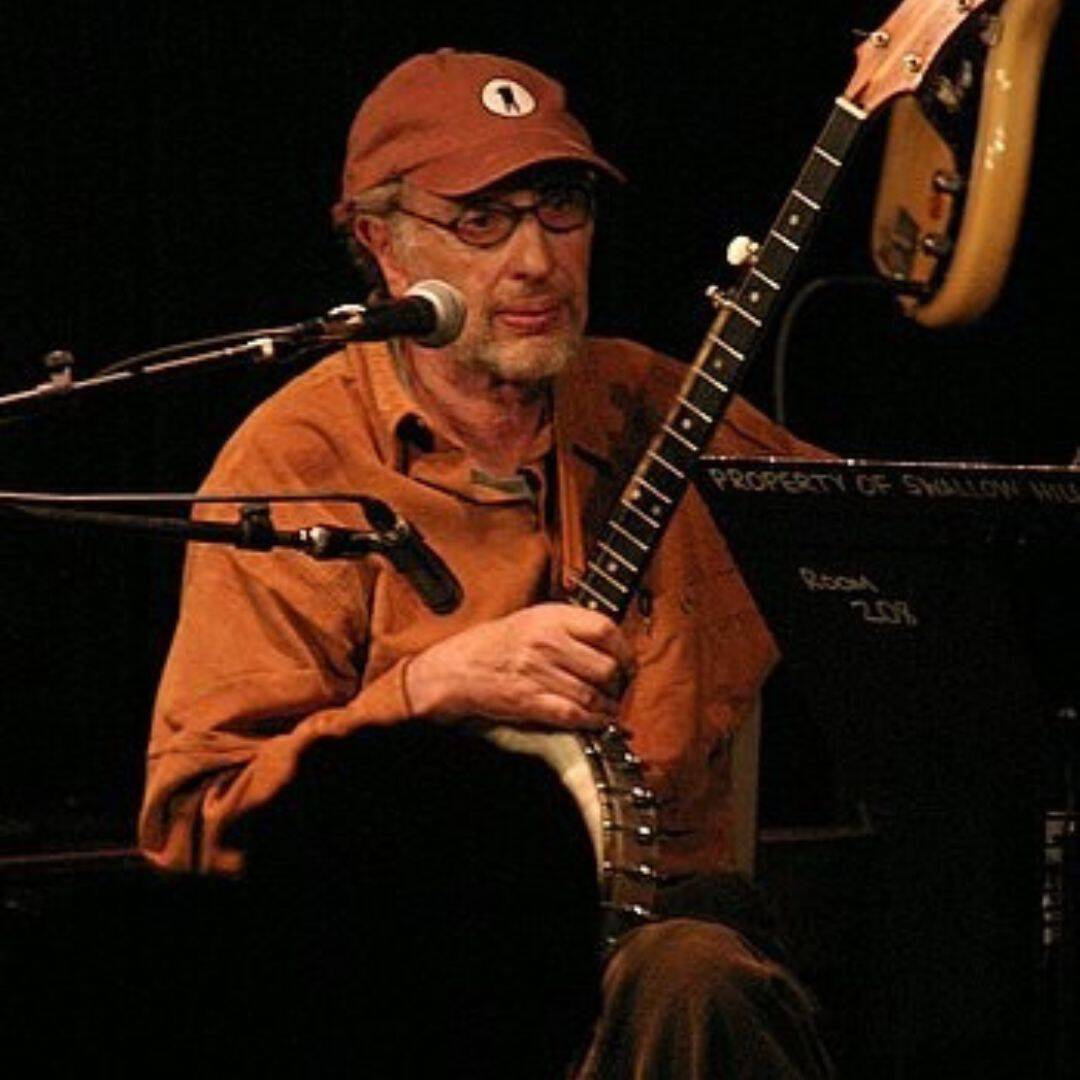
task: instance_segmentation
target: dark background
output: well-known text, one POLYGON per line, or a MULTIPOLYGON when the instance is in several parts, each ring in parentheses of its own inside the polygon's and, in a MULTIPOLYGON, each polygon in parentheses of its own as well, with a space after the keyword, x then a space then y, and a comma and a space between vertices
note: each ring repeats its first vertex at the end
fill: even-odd
MULTIPOLYGON (((51 348, 71 349, 83 377, 128 354, 204 335, 295 320, 359 295, 329 226, 345 133, 358 101, 390 67, 417 51, 444 45, 512 54, 560 76, 598 145, 632 180, 603 210, 594 277, 593 329, 640 339, 681 358, 691 357, 709 320, 703 289, 733 279, 722 258, 729 237, 765 230, 852 68, 850 28, 877 26, 893 5, 869 0, 628 7, 624 5, 348 3, 282 5, 176 3, 4 4, 0 12, 0 148, 0 394, 41 382, 40 358, 51 348)), ((1080 172, 1075 144, 1076 11, 1065 10, 1047 61, 1027 212, 1006 288, 993 310, 972 328, 930 332, 899 316, 891 299, 871 291, 828 290, 808 304, 793 327, 788 364, 788 421, 797 433, 848 456, 1066 463, 1076 451, 1074 351, 1069 328, 1080 172)), ((142 779, 141 762, 153 692, 175 615, 180 552, 165 543, 4 522, 0 538, 4 601, 0 632, 0 852, 21 853, 130 842, 142 779)), ((288 373, 228 372, 158 389, 101 397, 0 428, 0 488, 75 491, 192 491, 232 427, 288 373)), ((869 218, 881 155, 881 124, 868 136, 803 269, 803 277, 869 272, 869 218)), ((746 384, 753 401, 772 408, 770 348, 746 384)))

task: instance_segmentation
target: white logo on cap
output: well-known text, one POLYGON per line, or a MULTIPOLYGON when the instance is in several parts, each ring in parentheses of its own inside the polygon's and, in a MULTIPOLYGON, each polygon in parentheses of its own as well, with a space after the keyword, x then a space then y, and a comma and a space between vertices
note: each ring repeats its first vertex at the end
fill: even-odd
POLYGON ((495 78, 487 82, 481 91, 481 99, 485 108, 496 115, 508 118, 525 117, 536 110, 536 101, 532 94, 518 82, 505 78, 495 78))

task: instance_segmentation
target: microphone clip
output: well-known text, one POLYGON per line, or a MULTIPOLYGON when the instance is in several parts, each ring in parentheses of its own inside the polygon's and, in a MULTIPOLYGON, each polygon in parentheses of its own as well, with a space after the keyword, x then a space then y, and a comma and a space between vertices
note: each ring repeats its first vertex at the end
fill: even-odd
POLYGON ((309 555, 317 559, 344 558, 359 558, 369 554, 383 555, 396 570, 410 582, 427 607, 439 614, 449 614, 461 604, 462 592, 459 582, 444 561, 424 540, 419 530, 380 500, 365 496, 358 498, 374 530, 365 531, 318 524, 298 531, 299 544, 309 555))

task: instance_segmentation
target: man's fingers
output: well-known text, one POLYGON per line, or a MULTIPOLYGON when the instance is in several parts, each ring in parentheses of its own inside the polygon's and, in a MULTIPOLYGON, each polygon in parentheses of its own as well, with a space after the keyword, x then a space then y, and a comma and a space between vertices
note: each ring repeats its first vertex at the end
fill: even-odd
POLYGON ((567 618, 564 624, 567 634, 578 641, 600 650, 614 658, 624 671, 630 671, 633 667, 634 659, 632 649, 617 624, 606 616, 592 611, 567 605, 567 618))

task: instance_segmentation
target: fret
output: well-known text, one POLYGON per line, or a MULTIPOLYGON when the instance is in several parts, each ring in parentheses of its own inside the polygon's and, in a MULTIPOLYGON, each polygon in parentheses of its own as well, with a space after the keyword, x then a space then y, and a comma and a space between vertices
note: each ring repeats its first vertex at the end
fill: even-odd
MULTIPOLYGON (((664 523, 665 515, 665 504, 645 497, 643 488, 632 484, 627 490, 631 508, 640 514, 643 506, 647 505, 647 516, 652 523, 662 528, 664 523)), ((669 500, 668 505, 673 505, 669 500)))
MULTIPOLYGON (((711 417, 719 416, 728 399, 728 395, 724 394, 706 380, 702 380, 695 377, 686 389, 686 401, 692 401, 699 411, 711 417)), ((696 376, 698 372, 694 370, 692 375, 696 376)))
POLYGON ((660 433, 653 443, 655 449, 667 463, 667 465, 682 473, 682 479, 686 478, 687 473, 694 463, 699 453, 699 449, 689 449, 682 444, 665 433, 660 433))
POLYGON ((620 564, 629 570, 636 576, 640 568, 627 559, 612 547, 603 541, 597 540, 597 547, 601 550, 613 560, 614 564, 620 564))
POLYGON ((639 518, 649 524, 652 528, 657 529, 661 528, 661 522, 652 518, 652 517, 637 506, 629 499, 624 497, 619 500, 622 505, 633 513, 639 518))
POLYGON ((794 196, 815 211, 820 211, 822 205, 807 196, 796 187, 792 191, 792 195, 794 196))
POLYGON ((694 373, 698 376, 704 379, 719 390, 725 395, 730 395, 731 391, 729 386, 712 376, 701 368, 694 373))
POLYGON ((621 525, 616 520, 612 519, 608 523, 611 528, 631 542, 642 551, 648 551, 649 547, 621 525))
POLYGON ((744 320, 728 319, 717 336, 721 338, 726 351, 740 362, 746 359, 750 352, 757 343, 758 331, 752 324, 744 320))
POLYGON ((770 230, 770 235, 780 241, 792 251, 796 252, 800 251, 800 246, 786 237, 781 233, 774 229, 770 230))
POLYGON ((813 200, 823 206, 827 199, 838 172, 817 156, 812 156, 805 164, 796 185, 800 191, 813 200))
POLYGON ((645 452, 648 456, 663 466, 682 481, 686 479, 686 474, 651 448, 645 452))
POLYGON ((664 504, 671 505, 673 500, 663 493, 655 488, 646 480, 640 476, 635 476, 634 481, 647 491, 661 500, 664 504))
POLYGON ((584 602, 584 606, 595 609, 597 603, 601 604, 613 613, 618 613, 619 609, 618 605, 604 597, 599 591, 593 588, 583 579, 579 579, 576 586, 580 590, 586 592, 592 599, 584 602))
POLYGON ((812 151, 819 156, 835 168, 839 169, 842 164, 842 160, 822 148, 821 146, 815 145, 812 151))
POLYGON ((598 576, 612 585, 625 595, 629 593, 629 588, 612 576, 590 559, 587 563, 588 568, 598 576))
POLYGON ((742 317, 750 322, 756 327, 760 327, 762 324, 761 320, 747 311, 734 301, 729 301, 730 309, 742 317))
POLYGON ((623 498, 619 498, 612 520, 617 521, 622 528, 637 541, 651 551, 653 545, 659 537, 661 530, 657 524, 649 519, 646 515, 633 513, 627 506, 623 498))
POLYGON ((639 466, 637 474, 645 477, 652 487, 662 492, 670 498, 673 503, 678 501, 684 490, 684 483, 668 469, 660 466, 646 457, 639 466))
POLYGON ((670 436, 674 438, 696 454, 700 451, 701 447, 677 431, 672 428, 666 422, 662 426, 663 430, 670 436))
POLYGON ((740 362, 745 361, 745 354, 737 350, 726 342, 721 336, 711 333, 706 336, 712 343, 723 349, 740 362))
POLYGON ((610 523, 603 534, 603 545, 610 551, 617 553, 621 560, 625 563, 635 567, 635 573, 640 573, 642 569, 648 563, 648 555, 642 553, 636 544, 632 544, 624 537, 611 528, 610 523))
POLYGON ((767 285, 772 291, 779 292, 781 288, 780 284, 761 271, 760 267, 756 266, 750 271, 752 276, 756 277, 767 285))
POLYGON ((676 397, 680 403, 698 416, 703 421, 707 424, 712 424, 712 417, 702 410, 690 400, 680 394, 676 397))
POLYGON ((758 254, 758 262, 756 268, 761 274, 778 283, 783 281, 789 272, 795 261, 796 253, 781 243, 767 240, 758 254))

